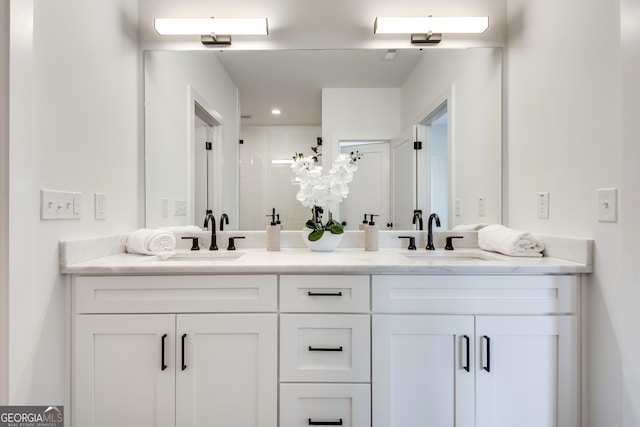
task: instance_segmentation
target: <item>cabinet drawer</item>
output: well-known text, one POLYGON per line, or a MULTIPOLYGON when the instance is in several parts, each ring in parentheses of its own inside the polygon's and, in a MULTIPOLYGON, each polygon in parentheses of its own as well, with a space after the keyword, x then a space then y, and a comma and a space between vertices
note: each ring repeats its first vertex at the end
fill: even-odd
POLYGON ((280 384, 280 427, 300 427, 314 425, 340 425, 344 427, 371 427, 370 402, 370 386, 366 384, 280 384))
POLYGON ((80 276, 73 278, 73 288, 76 313, 132 313, 195 312, 275 312, 277 308, 277 279, 275 275, 261 275, 249 276, 227 275, 188 276, 80 276))
POLYGON ((370 315, 281 315, 280 334, 280 378, 282 382, 368 382, 370 378, 370 315))
POLYGON ((398 275, 380 276, 372 278, 372 306, 374 312, 381 313, 445 313, 468 314, 567 314, 576 312, 578 304, 578 276, 486 276, 426 275, 422 276, 412 275, 402 276, 398 275))
POLYGON ((369 312, 369 276, 365 275, 356 276, 338 275, 282 275, 280 279, 280 311, 286 312, 369 312))

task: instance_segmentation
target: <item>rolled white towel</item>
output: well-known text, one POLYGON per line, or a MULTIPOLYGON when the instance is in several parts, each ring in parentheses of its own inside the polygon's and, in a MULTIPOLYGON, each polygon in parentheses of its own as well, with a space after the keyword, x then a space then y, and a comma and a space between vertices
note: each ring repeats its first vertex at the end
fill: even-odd
POLYGON ((499 224, 493 224, 478 230, 478 243, 480 247, 485 250, 497 252, 510 256, 518 256, 541 257, 541 253, 544 249, 544 244, 536 237, 530 233, 512 229, 499 224))
POLYGON ((454 231, 477 231, 487 226, 489 224, 481 223, 477 223, 475 224, 461 224, 456 226, 451 230, 454 231))
POLYGON ((183 226, 171 226, 159 227, 159 229, 164 230, 170 231, 175 234, 178 233, 182 234, 191 233, 195 233, 203 231, 198 226, 194 225, 185 225, 183 226))
POLYGON ((169 257, 175 253, 176 240, 174 234, 168 230, 152 229, 145 229, 139 229, 129 234, 126 244, 126 248, 127 252, 132 253, 148 255, 156 255, 165 258, 169 257))

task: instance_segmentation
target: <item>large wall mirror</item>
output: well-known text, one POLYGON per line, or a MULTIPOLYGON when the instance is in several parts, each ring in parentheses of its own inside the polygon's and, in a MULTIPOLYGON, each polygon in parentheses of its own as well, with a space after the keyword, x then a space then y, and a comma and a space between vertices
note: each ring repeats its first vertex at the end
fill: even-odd
POLYGON ((229 229, 263 230, 270 220, 267 216, 275 208, 285 229, 300 229, 311 214, 295 198, 298 187, 293 183, 289 162, 294 153, 321 154, 319 160, 326 169, 340 152, 359 151, 362 155, 347 197, 336 214, 348 229, 357 229, 365 214, 375 214, 381 228, 414 229, 414 210, 421 210, 425 219, 432 212, 439 213, 444 228, 481 223, 500 223, 502 210, 502 52, 500 48, 475 48, 471 49, 341 50, 186 51, 146 51, 144 56, 145 118, 145 202, 147 227, 190 225, 202 225, 207 208, 218 217, 226 212, 230 219, 229 229), (272 109, 280 109, 280 115, 272 115, 272 109))

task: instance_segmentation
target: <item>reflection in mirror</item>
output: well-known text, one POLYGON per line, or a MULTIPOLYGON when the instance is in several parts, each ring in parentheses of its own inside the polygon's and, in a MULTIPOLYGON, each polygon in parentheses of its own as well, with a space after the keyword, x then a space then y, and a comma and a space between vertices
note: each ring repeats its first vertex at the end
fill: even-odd
POLYGON ((365 214, 375 214, 379 228, 413 229, 413 211, 437 212, 448 229, 461 224, 501 222, 501 85, 502 54, 500 49, 399 50, 393 61, 384 61, 386 51, 367 50, 315 51, 145 51, 145 118, 146 226, 202 224, 204 205, 210 204, 216 218, 226 212, 230 218, 229 229, 264 230, 273 207, 280 215, 284 229, 300 229, 311 214, 294 198, 298 188, 293 184, 288 162, 297 151, 309 156, 319 140, 323 140, 320 161, 328 164, 340 151, 367 150, 350 186, 350 196, 340 205, 339 220, 347 222, 347 229, 357 229, 365 214), (213 139, 212 151, 204 155, 208 177, 203 185, 196 175, 200 169, 199 132, 204 132, 206 139, 213 139), (199 130, 193 102, 196 97, 217 120, 210 130, 199 130), (282 109, 282 115, 272 118, 269 112, 275 107, 282 109), (379 152, 386 146, 388 154, 379 152))

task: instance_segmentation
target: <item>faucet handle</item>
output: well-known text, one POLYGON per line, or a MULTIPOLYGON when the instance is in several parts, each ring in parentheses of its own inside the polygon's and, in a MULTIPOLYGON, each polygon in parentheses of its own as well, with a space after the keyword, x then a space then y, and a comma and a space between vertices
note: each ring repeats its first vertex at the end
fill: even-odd
POLYGON ((209 249, 211 251, 218 250, 217 241, 217 237, 215 233, 212 233, 211 238, 211 243, 209 249))
POLYGON ((181 238, 186 240, 189 239, 193 240, 192 241, 192 245, 191 249, 192 251, 196 251, 200 250, 198 240, 199 242, 199 238, 197 237, 189 237, 186 236, 181 238))
POLYGON ((228 241, 228 245, 227 250, 231 251, 232 250, 236 250, 235 245, 234 243, 235 239, 245 239, 245 237, 243 236, 236 236, 232 237, 229 237, 228 241))
POLYGON ((400 239, 405 238, 409 239, 409 244, 407 248, 409 250, 416 250, 415 239, 415 237, 413 236, 399 236, 400 239))
POLYGON ((444 249, 447 250, 454 250, 453 244, 452 243, 452 239, 462 239, 465 237, 461 236, 447 236, 446 239, 446 244, 444 249))

